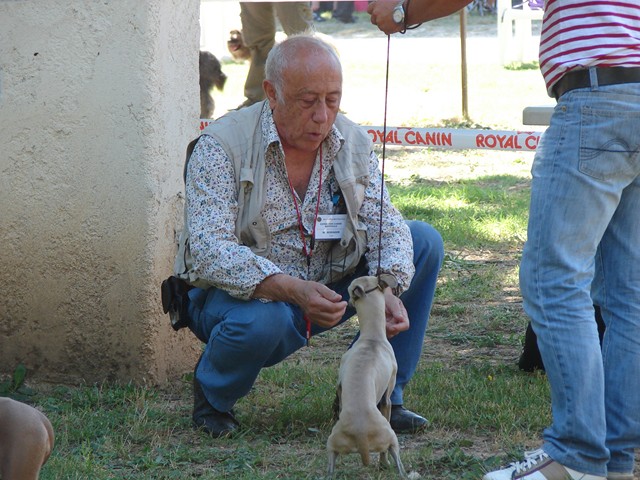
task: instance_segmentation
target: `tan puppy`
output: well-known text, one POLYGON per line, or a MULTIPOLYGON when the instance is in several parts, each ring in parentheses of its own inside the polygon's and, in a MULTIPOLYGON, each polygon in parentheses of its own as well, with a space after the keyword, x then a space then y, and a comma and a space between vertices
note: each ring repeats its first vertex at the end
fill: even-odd
POLYGON ((338 391, 339 417, 327 441, 328 459, 328 475, 333 476, 338 454, 359 453, 365 466, 369 464, 370 452, 380 452, 380 467, 388 467, 387 451, 392 455, 402 479, 407 477, 399 455, 399 445, 397 437, 389 423, 391 409, 390 396, 395 384, 397 365, 394 353, 386 335, 386 329, 384 287, 395 287, 395 278, 388 275, 381 275, 380 282, 377 277, 370 276, 357 278, 349 285, 350 302, 355 306, 360 324, 360 336, 350 349, 342 357, 339 372, 338 391))
POLYGON ((48 459, 53 449, 54 443, 54 434, 52 426, 47 417, 37 409, 23 403, 8 398, 0 397, 0 479, 5 480, 37 480, 42 466, 48 459))

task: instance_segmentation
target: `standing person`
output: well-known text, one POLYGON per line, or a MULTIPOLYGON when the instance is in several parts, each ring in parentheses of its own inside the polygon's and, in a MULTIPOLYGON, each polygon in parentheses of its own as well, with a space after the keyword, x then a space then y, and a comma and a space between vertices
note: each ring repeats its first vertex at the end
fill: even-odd
POLYGON ((343 23, 355 23, 356 20, 353 14, 355 9, 355 2, 351 0, 341 0, 335 2, 332 14, 332 18, 337 20, 343 23))
MULTIPOLYGON (((485 475, 484 480, 520 479, 525 480, 633 480, 634 450, 640 446, 640 5, 637 1, 577 0, 546 0, 540 47, 540 66, 549 94, 558 101, 549 125, 540 142, 533 163, 528 237, 523 251, 520 272, 520 284, 526 313, 530 316, 550 384, 553 422, 545 431, 542 448, 526 454, 524 461, 485 475), (606 328, 601 347, 592 303, 599 305, 606 328)), ((406 0, 408 24, 443 16, 447 0, 406 0)), ((393 21, 391 13, 398 3, 380 0, 368 6, 372 22, 388 34, 399 31, 406 26, 393 21)))
MULTIPOLYGON (((356 313, 348 304, 347 288, 354 278, 379 273, 389 273, 398 280, 397 291, 385 289, 387 332, 398 362, 397 383, 391 395, 392 406, 391 425, 396 432, 413 433, 426 427, 427 420, 403 407, 403 392, 419 361, 438 274, 444 253, 441 236, 431 225, 418 221, 405 222, 385 191, 381 200, 382 177, 372 143, 364 129, 339 113, 342 91, 342 71, 338 55, 330 45, 311 35, 295 35, 275 46, 267 58, 264 86, 267 100, 227 114, 211 124, 197 141, 188 162, 186 180, 186 213, 193 265, 188 277, 201 288, 184 288, 187 294, 165 295, 165 286, 177 282, 176 276, 163 283, 163 305, 179 325, 187 325, 206 346, 195 370, 193 424, 214 437, 235 432, 239 425, 231 410, 239 399, 248 394, 261 369, 278 363, 307 343, 308 339, 347 320, 356 313), (326 221, 338 228, 323 228, 326 221)), ((186 273, 180 266, 175 273, 186 273)))
POLYGON ((275 43, 276 25, 276 17, 284 31, 288 35, 314 30, 312 13, 309 1, 301 1, 265 2, 259 1, 257 2, 240 2, 242 32, 245 44, 250 50, 250 64, 244 88, 245 100, 240 107, 248 106, 266 99, 262 86, 266 59, 269 52, 275 43))

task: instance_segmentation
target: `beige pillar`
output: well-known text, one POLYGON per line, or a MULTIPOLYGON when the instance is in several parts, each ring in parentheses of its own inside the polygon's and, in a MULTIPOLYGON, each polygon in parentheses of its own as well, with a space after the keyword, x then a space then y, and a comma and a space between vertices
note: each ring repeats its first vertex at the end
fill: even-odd
POLYGON ((26 365, 32 378, 64 382, 109 380, 163 382, 191 369, 200 345, 189 332, 174 333, 160 306, 159 284, 171 271, 176 229, 182 218, 182 166, 186 143, 197 135, 199 104, 198 94, 199 0, 128 0, 96 2, 83 0, 0 0, 0 371, 8 373, 20 362, 26 365))

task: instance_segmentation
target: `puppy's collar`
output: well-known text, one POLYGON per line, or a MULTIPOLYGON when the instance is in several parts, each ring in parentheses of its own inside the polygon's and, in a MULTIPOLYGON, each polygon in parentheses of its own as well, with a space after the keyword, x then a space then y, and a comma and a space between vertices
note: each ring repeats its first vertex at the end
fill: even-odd
POLYGON ((382 287, 378 284, 377 286, 370 289, 364 291, 364 294, 367 294, 372 292, 376 290, 383 290, 382 287))

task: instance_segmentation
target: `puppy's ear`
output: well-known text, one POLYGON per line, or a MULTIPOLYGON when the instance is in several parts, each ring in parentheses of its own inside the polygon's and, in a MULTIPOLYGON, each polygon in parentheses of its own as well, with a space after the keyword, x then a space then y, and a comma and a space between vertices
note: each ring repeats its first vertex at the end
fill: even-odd
POLYGON ((396 288, 398 284, 397 280, 395 276, 390 274, 381 274, 379 277, 379 284, 382 288, 383 289, 387 287, 394 288, 396 288))
POLYGON ((353 288, 351 292, 351 301, 353 301, 361 298, 365 295, 365 291, 362 287, 358 285, 353 288))

